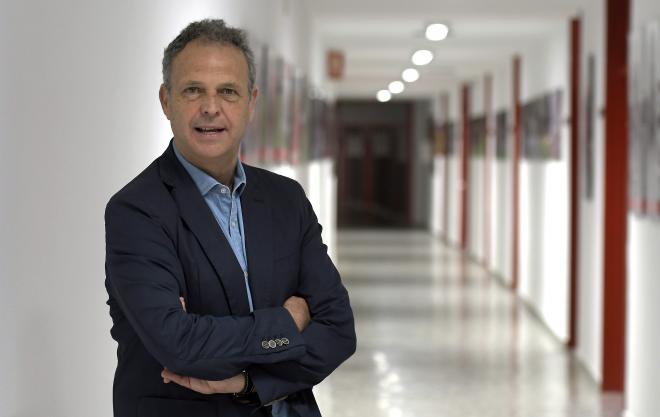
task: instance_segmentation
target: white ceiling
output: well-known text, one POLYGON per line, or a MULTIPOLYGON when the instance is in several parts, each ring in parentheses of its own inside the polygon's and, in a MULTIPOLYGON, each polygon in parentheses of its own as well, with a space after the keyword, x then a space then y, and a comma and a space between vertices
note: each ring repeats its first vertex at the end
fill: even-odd
POLYGON ((403 1, 380 0, 307 0, 310 15, 311 27, 324 49, 335 48, 343 51, 347 59, 344 80, 330 83, 338 97, 375 98, 376 91, 387 87, 388 83, 400 78, 402 70, 411 66, 410 57, 415 50, 422 48, 433 50, 435 58, 430 65, 419 68, 421 76, 419 81, 408 85, 401 97, 429 96, 462 80, 482 74, 487 68, 509 61, 513 54, 541 42, 559 30, 568 30, 568 18, 578 13, 581 5, 592 0, 410 0, 403 1), (427 25, 435 22, 447 23, 451 31, 448 39, 438 42, 425 40, 424 31, 427 25))

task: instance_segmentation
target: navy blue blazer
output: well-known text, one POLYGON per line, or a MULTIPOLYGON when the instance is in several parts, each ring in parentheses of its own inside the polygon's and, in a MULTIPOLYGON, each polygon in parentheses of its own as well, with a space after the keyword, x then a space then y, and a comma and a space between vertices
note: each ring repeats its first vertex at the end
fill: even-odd
POLYGON ((179 374, 212 380, 226 379, 246 369, 251 376, 263 405, 284 397, 301 416, 321 416, 310 388, 320 382, 355 351, 356 341, 353 317, 348 295, 321 239, 321 227, 299 183, 282 176, 244 164, 247 183, 241 198, 250 286, 255 310, 250 314, 243 273, 224 235, 193 181, 175 156, 170 142, 168 149, 138 176, 111 198, 106 208, 106 285, 113 324, 111 334, 118 344, 118 362, 114 380, 113 399, 115 417, 192 417, 269 415, 267 408, 241 405, 230 394, 202 395, 172 383, 164 384, 159 374, 166 367, 179 374), (292 295, 305 297, 313 320, 301 335, 282 303, 292 295), (185 297, 187 312, 180 305, 179 296, 185 297))

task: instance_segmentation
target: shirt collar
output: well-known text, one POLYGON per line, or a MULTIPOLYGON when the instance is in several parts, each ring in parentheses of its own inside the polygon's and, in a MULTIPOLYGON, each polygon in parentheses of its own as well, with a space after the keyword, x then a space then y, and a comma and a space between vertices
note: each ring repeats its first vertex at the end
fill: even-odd
MULTIPOLYGON (((173 149, 176 156, 193 180, 202 195, 204 196, 212 189, 216 186, 224 186, 224 185, 188 161, 177 149, 176 145, 173 145, 173 149)), ((232 195, 241 195, 246 185, 246 175, 240 159, 238 159, 234 177, 232 195)))

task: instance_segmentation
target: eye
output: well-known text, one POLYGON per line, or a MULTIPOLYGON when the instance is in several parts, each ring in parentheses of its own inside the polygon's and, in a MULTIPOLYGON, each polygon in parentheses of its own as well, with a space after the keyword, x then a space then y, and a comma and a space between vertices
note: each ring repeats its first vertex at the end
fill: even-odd
POLYGON ((183 94, 187 96, 196 96, 202 93, 202 89, 200 87, 194 86, 189 86, 184 89, 183 94))
POLYGON ((220 93, 224 95, 234 96, 238 95, 238 92, 234 89, 229 87, 225 87, 220 90, 220 93))

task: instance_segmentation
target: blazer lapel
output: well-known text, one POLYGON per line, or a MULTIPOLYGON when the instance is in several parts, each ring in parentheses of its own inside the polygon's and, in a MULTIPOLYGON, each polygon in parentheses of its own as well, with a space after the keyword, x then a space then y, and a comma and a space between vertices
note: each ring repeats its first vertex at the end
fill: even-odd
POLYGON ((273 233, 271 208, 267 204, 256 170, 244 164, 247 180, 246 187, 241 198, 241 203, 247 256, 250 288, 255 308, 271 307, 270 287, 272 282, 273 264, 273 233))
POLYGON ((218 275, 226 296, 232 314, 249 314, 249 306, 243 273, 237 260, 219 225, 193 181, 174 155, 172 142, 161 158, 161 176, 165 182, 173 186, 172 194, 179 208, 180 214, 184 221, 198 240, 204 252, 218 275))

